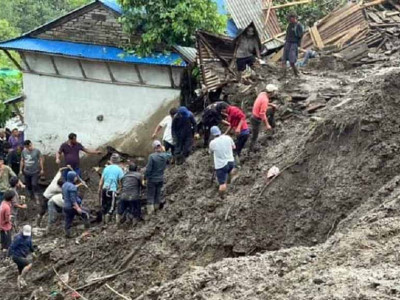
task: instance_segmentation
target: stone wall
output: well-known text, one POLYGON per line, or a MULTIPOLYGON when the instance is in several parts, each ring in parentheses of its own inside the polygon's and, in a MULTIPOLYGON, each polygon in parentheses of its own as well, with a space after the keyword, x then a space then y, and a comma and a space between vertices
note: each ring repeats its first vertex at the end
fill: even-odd
POLYGON ((123 32, 122 26, 118 21, 118 15, 105 7, 99 5, 92 10, 88 12, 40 34, 37 37, 45 39, 62 40, 76 42, 104 45, 119 47, 126 45, 129 41, 128 35, 123 32))

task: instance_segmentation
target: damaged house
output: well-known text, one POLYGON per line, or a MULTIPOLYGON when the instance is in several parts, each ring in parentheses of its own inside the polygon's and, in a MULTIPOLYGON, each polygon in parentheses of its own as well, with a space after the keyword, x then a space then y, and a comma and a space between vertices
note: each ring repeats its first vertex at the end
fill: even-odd
POLYGON ((130 37, 123 32, 122 26, 118 21, 122 11, 116 0, 97 0, 15 39, 0 43, 0 48, 12 59, 9 51, 17 51, 21 57, 21 64, 14 62, 23 73, 24 108, 27 138, 31 140, 47 154, 54 154, 61 143, 65 141, 70 132, 75 132, 86 146, 92 148, 110 145, 121 151, 134 155, 144 155, 150 141, 153 124, 159 121, 167 112, 170 107, 179 103, 181 78, 186 64, 177 53, 166 54, 156 53, 148 57, 140 57, 125 53, 123 49, 134 37, 130 37))

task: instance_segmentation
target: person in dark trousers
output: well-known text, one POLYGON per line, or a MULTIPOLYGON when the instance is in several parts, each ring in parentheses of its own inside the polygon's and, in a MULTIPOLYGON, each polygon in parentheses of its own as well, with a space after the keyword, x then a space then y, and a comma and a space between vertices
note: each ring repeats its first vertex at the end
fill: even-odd
POLYGON ((64 183, 62 187, 62 191, 64 202, 64 206, 63 210, 65 217, 65 233, 67 238, 71 238, 71 231, 72 223, 76 215, 80 215, 84 222, 85 228, 88 229, 89 227, 89 217, 87 213, 81 207, 81 201, 78 196, 78 189, 75 183, 78 178, 76 172, 70 171, 67 175, 67 182, 64 183))
MULTIPOLYGON (((96 150, 91 150, 85 147, 77 141, 77 135, 74 133, 70 133, 68 137, 68 141, 61 145, 59 150, 56 154, 56 163, 59 164, 61 163, 61 156, 64 154, 65 166, 69 166, 81 177, 80 162, 80 157, 79 155, 81 151, 85 152, 87 154, 101 155, 103 152, 96 150)), ((67 168, 63 172, 63 176, 65 180, 69 171, 67 168)))
POLYGON ((224 124, 229 125, 225 134, 228 135, 231 130, 233 129, 235 133, 236 137, 235 145, 236 147, 235 152, 236 156, 235 159, 236 167, 240 169, 240 159, 241 153, 246 144, 250 134, 246 118, 246 116, 243 111, 239 108, 235 106, 230 106, 227 108, 222 110, 223 115, 227 116, 227 121, 224 120, 224 124))
POLYGON ((29 255, 34 252, 34 247, 32 243, 32 239, 31 237, 32 233, 31 226, 25 225, 22 230, 22 232, 16 235, 10 247, 9 254, 12 259, 18 268, 19 274, 17 283, 19 288, 21 288, 27 285, 25 279, 26 274, 31 270, 32 266, 32 260, 29 255))
POLYGON ((20 172, 20 165, 21 159, 22 147, 18 145, 16 149, 10 148, 10 144, 8 143, 7 142, 6 148, 8 148, 7 163, 8 166, 12 169, 14 173, 18 176, 20 172))
POLYGON ((194 134, 196 131, 196 122, 194 117, 192 113, 185 107, 183 106, 178 109, 178 111, 173 120, 172 125, 172 133, 174 141, 175 147, 175 160, 177 164, 182 164, 184 161, 190 154, 192 150, 194 134))
POLYGON ((136 164, 130 164, 128 168, 128 172, 123 176, 122 181, 122 186, 119 198, 120 198, 119 206, 118 211, 118 219, 122 220, 125 212, 130 220, 133 217, 136 221, 142 220, 141 207, 141 200, 140 202, 141 191, 144 187, 143 180, 143 175, 138 172, 138 168, 136 164))
POLYGON ((11 219, 12 217, 12 225, 14 229, 18 228, 18 211, 21 209, 27 209, 27 205, 24 202, 22 197, 24 197, 25 196, 20 196, 18 192, 18 185, 19 181, 18 177, 11 177, 9 182, 10 186, 10 190, 12 190, 15 194, 15 195, 12 201, 12 214, 11 219))
POLYGON ((156 140, 153 144, 154 153, 150 154, 146 168, 145 177, 147 184, 147 213, 150 215, 160 208, 162 187, 164 183, 164 172, 167 166, 168 161, 170 160, 172 156, 170 152, 165 152, 165 149, 162 145, 160 141, 156 140))
POLYGON ((24 142, 24 149, 21 154, 20 173, 24 175, 25 183, 27 189, 31 200, 35 200, 36 204, 40 205, 40 202, 38 192, 38 184, 40 176, 44 175, 44 159, 39 149, 34 148, 32 143, 29 139, 24 142))
POLYGON ((197 126, 197 130, 198 134, 201 130, 203 132, 204 148, 208 147, 210 138, 210 129, 214 126, 218 126, 222 121, 223 120, 221 112, 222 112, 222 109, 226 108, 230 105, 229 104, 223 101, 220 101, 213 103, 208 106, 204 109, 201 121, 197 126))
POLYGON ((12 230, 12 201, 15 196, 15 192, 11 190, 9 190, 5 192, 4 197, 4 201, 1 203, 0 208, 0 229, 1 245, 3 253, 6 253, 11 243, 12 237, 11 238, 12 230))
POLYGON ((169 115, 164 118, 156 128, 152 136, 152 139, 155 139, 160 131, 164 128, 163 140, 163 144, 166 150, 166 151, 170 151, 173 155, 175 149, 174 142, 172 134, 172 121, 177 112, 177 108, 170 108, 169 115))
POLYGON ((6 156, 8 151, 6 152, 5 146, 7 142, 6 133, 5 129, 1 128, 0 131, 0 156, 4 157, 6 156))
POLYGON ((286 77, 287 68, 286 67, 286 63, 289 61, 291 67, 296 77, 299 77, 299 72, 296 66, 298 55, 298 50, 301 45, 302 38, 304 34, 304 29, 302 25, 298 22, 296 13, 290 13, 288 16, 289 24, 286 31, 286 38, 282 60, 283 75, 282 78, 286 77))
POLYGON ((252 133, 250 147, 250 151, 254 151, 255 147, 258 137, 260 129, 262 123, 264 123, 266 130, 272 130, 275 126, 275 121, 274 116, 277 106, 270 102, 270 98, 275 94, 278 89, 278 87, 272 84, 268 84, 265 90, 259 94, 256 100, 253 105, 252 115, 251 119, 252 133))
POLYGON ((101 179, 99 183, 99 188, 98 192, 102 194, 102 211, 104 224, 108 224, 111 220, 115 210, 117 207, 117 192, 121 185, 121 180, 124 174, 122 169, 119 165, 121 160, 119 154, 113 153, 110 159, 111 164, 104 169, 101 179))
POLYGON ((259 60, 261 57, 261 53, 260 48, 261 44, 257 36, 255 27, 249 27, 245 33, 241 35, 238 46, 236 55, 237 59, 236 61, 237 65, 237 71, 241 72, 245 71, 247 66, 252 67, 256 60, 255 55, 259 60))

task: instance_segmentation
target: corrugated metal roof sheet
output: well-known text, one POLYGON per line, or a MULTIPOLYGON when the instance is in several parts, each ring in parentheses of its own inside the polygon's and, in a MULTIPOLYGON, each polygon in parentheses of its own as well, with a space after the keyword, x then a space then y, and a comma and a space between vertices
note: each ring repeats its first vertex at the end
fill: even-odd
POLYGON ((186 61, 190 63, 194 63, 196 62, 197 50, 196 48, 189 47, 185 47, 176 45, 175 47, 174 45, 175 50, 179 52, 179 53, 184 59, 186 61))
POLYGON ((0 49, 16 50, 23 51, 31 51, 50 54, 67 56, 71 57, 91 59, 95 60, 110 61, 141 64, 160 65, 165 65, 181 67, 185 67, 187 65, 178 54, 174 53, 167 54, 157 53, 148 57, 141 57, 127 53, 122 49, 114 47, 86 44, 52 40, 48 40, 26 37, 16 39, 0 43, 0 49))
MULTIPOLYGON (((238 28, 243 29, 247 27, 253 21, 261 38, 263 41, 280 33, 281 30, 275 11, 271 11, 268 24, 264 27, 265 17, 266 17, 263 8, 265 7, 264 0, 224 0, 228 11, 232 17, 233 20, 238 28)), ((281 46, 281 43, 274 41, 268 44, 268 48, 275 48, 281 46)))
POLYGON ((122 14, 123 11, 121 5, 116 1, 118 0, 98 0, 98 2, 100 2, 111 9, 120 14, 122 14))

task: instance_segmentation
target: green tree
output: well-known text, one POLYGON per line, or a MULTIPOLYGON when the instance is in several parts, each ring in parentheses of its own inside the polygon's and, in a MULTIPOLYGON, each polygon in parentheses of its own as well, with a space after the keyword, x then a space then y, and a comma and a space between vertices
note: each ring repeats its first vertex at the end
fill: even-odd
POLYGON ((22 32, 27 32, 56 18, 86 3, 90 2, 90 0, 34 0, 36 1, 28 0, 0 0, 0 19, 7 19, 11 25, 17 28, 22 32))
POLYGON ((21 94, 22 86, 22 72, 18 76, 14 77, 2 77, 0 74, 0 127, 4 127, 5 123, 12 115, 12 110, 10 106, 4 104, 4 101, 12 97, 17 96, 21 94))
POLYGON ((139 55, 145 55, 151 53, 161 45, 169 47, 175 44, 186 46, 193 46, 195 41, 194 35, 197 30, 201 29, 218 33, 222 33, 226 26, 226 17, 218 14, 217 6, 212 0, 118 0, 124 9, 124 14, 121 18, 124 28, 129 34, 136 35, 141 35, 141 42, 131 46, 139 55))

